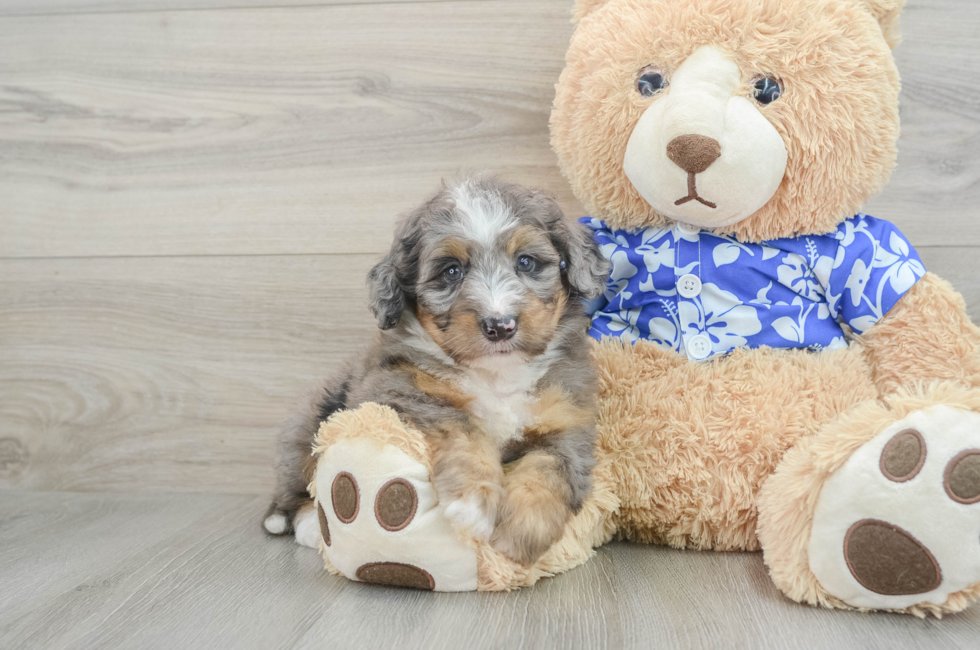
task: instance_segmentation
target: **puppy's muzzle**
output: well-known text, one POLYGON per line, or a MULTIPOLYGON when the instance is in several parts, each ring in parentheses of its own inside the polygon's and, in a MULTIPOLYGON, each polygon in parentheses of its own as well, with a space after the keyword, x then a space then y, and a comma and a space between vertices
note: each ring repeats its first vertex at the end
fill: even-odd
POLYGON ((488 317, 483 319, 481 323, 481 329, 486 339, 493 342, 505 341, 513 337, 517 330, 517 319, 512 316, 507 316, 503 317, 488 317))

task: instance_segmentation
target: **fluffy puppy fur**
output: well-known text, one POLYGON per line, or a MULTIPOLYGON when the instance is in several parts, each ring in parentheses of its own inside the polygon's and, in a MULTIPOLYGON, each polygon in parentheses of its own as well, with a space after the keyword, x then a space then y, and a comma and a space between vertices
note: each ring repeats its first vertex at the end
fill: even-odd
POLYGON ((372 401, 392 407, 406 423, 423 432, 433 454, 433 482, 448 515, 459 529, 491 542, 494 547, 522 564, 531 564, 560 537, 569 518, 578 511, 589 492, 595 436, 596 376, 589 359, 588 322, 581 300, 601 294, 609 268, 585 228, 565 220, 556 200, 539 192, 484 176, 451 182, 399 222, 391 251, 369 274, 371 305, 381 331, 373 345, 320 390, 309 410, 284 429, 279 442, 278 489, 264 524, 269 533, 283 534, 295 529, 302 544, 303 513, 310 512, 308 486, 314 466, 309 452, 319 424, 337 411, 372 401))

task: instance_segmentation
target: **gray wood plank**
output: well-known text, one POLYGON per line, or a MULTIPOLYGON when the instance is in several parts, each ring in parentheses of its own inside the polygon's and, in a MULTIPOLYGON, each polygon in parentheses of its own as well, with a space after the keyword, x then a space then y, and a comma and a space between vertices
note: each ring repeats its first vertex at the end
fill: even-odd
MULTIPOLYGON (((376 329, 366 305, 365 275, 375 256, 307 256, 0 260, 0 482, 0 486, 50 490, 183 491, 264 494, 271 490, 273 441, 278 426, 297 406, 303 393, 332 372, 347 355, 368 342, 376 329)), ((973 318, 980 323, 980 279, 977 275, 978 248, 927 247, 920 250, 927 268, 950 280, 965 295, 973 318)))
POLYGON ((768 579, 759 554, 700 553, 621 543, 608 544, 586 565, 531 588, 507 594, 437 594, 360 585, 324 573, 315 552, 263 534, 257 524, 264 502, 253 497, 205 495, 126 495, 0 492, 0 553, 7 590, 0 597, 0 646, 7 648, 216 648, 460 648, 767 648, 811 650, 849 648, 974 648, 980 629, 980 607, 936 621, 894 615, 839 612, 805 607, 783 599, 768 579))
POLYGON ((115 13, 153 12, 160 11, 197 11, 204 10, 254 8, 269 9, 285 9, 297 7, 326 6, 340 4, 386 4, 404 2, 439 2, 448 0, 0 0, 0 17, 21 16, 49 16, 62 14, 115 13))
POLYGON ((945 246, 921 246, 916 248, 926 269, 951 282, 955 289, 962 294, 967 304, 968 312, 974 323, 980 324, 980 248, 945 246))
POLYGON ((366 305, 365 275, 374 260, 371 256, 283 257, 142 258, 0 261, 0 450, 13 461, 0 464, 0 485, 63 490, 216 490, 228 493, 265 494, 271 489, 273 440, 279 423, 291 414, 305 391, 323 379, 377 330, 366 305))
POLYGON ((810 648, 858 648, 886 650, 896 648, 973 648, 980 633, 980 610, 973 608, 939 621, 887 614, 864 614, 826 610, 796 604, 784 597, 768 578, 761 554, 696 552, 618 543, 609 549, 615 560, 616 583, 623 597, 618 600, 626 647, 714 648, 779 648, 804 650, 810 648))
POLYGON ((315 553, 282 540, 267 540, 258 525, 262 504, 255 498, 204 496, 122 496, 16 493, 0 495, 0 510, 6 536, 16 538, 0 545, 4 557, 16 552, 29 555, 30 561, 5 561, 5 583, 15 586, 17 607, 0 609, 0 645, 5 648, 214 647, 275 647, 283 641, 278 623, 290 626, 317 611, 319 603, 348 586, 324 573, 315 553), (73 527, 51 515, 66 510, 87 526, 73 527))
MULTIPOLYGON (((570 33, 569 0, 492 0, 380 6, 348 6, 35 17, 0 19, 0 140, 5 145, 0 167, 0 257, 61 256, 377 252, 384 248, 393 217, 430 191, 439 178, 461 168, 498 169, 511 178, 553 190, 575 216, 582 212, 556 167, 547 132, 548 111, 570 33)), ((884 195, 867 206, 870 213, 895 221, 917 245, 980 245, 978 135, 980 9, 968 0, 913 0, 905 20, 906 41, 897 52, 905 83, 900 166, 884 195)))
POLYGON ((570 31, 569 6, 564 0, 499 1, 230 11, 117 14, 0 19, 1 137, 5 147, 0 169, 0 257, 122 255, 377 252, 385 246, 396 214, 418 203, 438 186, 439 179, 462 168, 502 170, 510 177, 558 191, 571 200, 548 145, 548 111, 570 31))

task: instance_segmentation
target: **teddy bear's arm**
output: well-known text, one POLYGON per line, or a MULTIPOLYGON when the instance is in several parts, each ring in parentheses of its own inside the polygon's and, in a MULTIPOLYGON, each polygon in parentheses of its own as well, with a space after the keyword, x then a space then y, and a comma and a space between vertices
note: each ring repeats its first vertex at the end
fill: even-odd
POLYGON ((926 273, 881 320, 857 339, 863 344, 871 368, 875 384, 880 394, 889 394, 902 387, 938 379, 959 381, 974 387, 980 386, 980 330, 969 320, 964 299, 948 282, 931 273, 926 273))

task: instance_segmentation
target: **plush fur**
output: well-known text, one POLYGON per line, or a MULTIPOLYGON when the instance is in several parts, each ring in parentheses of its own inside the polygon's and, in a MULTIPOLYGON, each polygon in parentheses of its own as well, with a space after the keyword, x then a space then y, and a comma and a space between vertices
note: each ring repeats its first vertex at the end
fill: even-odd
MULTIPOLYGON (((765 549, 765 559, 775 584, 792 600, 836 608, 850 609, 846 604, 826 591, 817 580, 809 567, 807 547, 810 537, 810 529, 820 490, 829 477, 843 465, 853 452, 888 426, 914 412, 938 405, 948 405, 980 413, 980 393, 956 382, 935 382, 919 390, 900 390, 879 401, 870 400, 861 404, 845 417, 832 422, 817 434, 803 439, 787 453, 773 476, 767 481, 759 495, 759 537, 765 549)), ((961 611, 980 595, 980 581, 969 588, 953 594, 943 603, 926 602, 906 608, 893 610, 921 617, 961 611)))
MULTIPOLYGON (((847 475, 848 461, 907 418, 941 406, 971 424, 980 410, 980 333, 967 316, 964 301, 946 281, 926 273, 887 314, 844 349, 829 351, 742 349, 699 363, 645 340, 631 345, 609 339, 591 346, 599 377, 598 435, 592 492, 557 543, 529 567, 512 561, 488 544, 476 542, 478 589, 501 590, 527 585, 586 561, 595 546, 614 538, 707 550, 762 550, 774 583, 792 600, 834 608, 854 608, 821 583, 809 556, 824 487, 839 476, 869 476, 885 482, 877 461, 847 475)), ((557 89, 551 121, 552 145, 579 201, 611 227, 629 229, 674 224, 644 201, 624 171, 624 155, 635 126, 647 109, 670 92, 669 77, 694 53, 709 47, 735 62, 743 78, 738 97, 752 98, 752 84, 761 76, 778 80, 784 92, 778 101, 754 107, 780 134, 788 157, 782 182, 761 209, 732 225, 710 229, 745 242, 831 232, 883 187, 896 158, 899 79, 890 49, 898 44, 902 0, 579 0, 573 12, 576 27, 557 89), (667 84, 652 95, 637 92, 639 74, 652 69, 663 71, 667 84)), ((980 594, 980 571, 971 584, 940 599, 877 607, 922 616, 959 611, 980 594)), ((929 530, 932 513, 923 495, 956 509, 936 481, 903 484, 903 494, 917 494, 920 530, 929 530)), ((816 549, 843 567, 845 542, 816 549)), ((527 498, 537 499, 538 485, 523 483, 527 498)), ((932 440, 947 440, 946 429, 933 428, 932 440)), ((937 453, 932 465, 941 469, 948 460, 937 453)), ((975 535, 965 531, 971 551, 975 552, 975 535)), ((890 513, 905 502, 892 500, 890 513)), ((832 520, 849 527, 854 521, 832 520)))
POLYGON ((587 319, 580 300, 597 296, 604 286, 607 264, 583 226, 566 222, 557 202, 544 194, 489 177, 467 177, 449 183, 400 221, 390 253, 370 271, 371 303, 381 329, 374 343, 315 395, 311 406, 283 430, 280 442, 277 491, 265 520, 266 531, 276 535, 299 529, 297 512, 308 502, 307 486, 313 479, 309 450, 319 423, 338 411, 374 402, 389 406, 408 424, 425 434, 435 488, 458 528, 486 540, 513 560, 529 566, 562 536, 565 524, 581 507, 590 490, 594 458, 596 377, 588 358, 587 319))
POLYGON ((755 497, 762 483, 771 475, 786 450, 856 404, 876 396, 866 366, 855 348, 817 355, 788 350, 738 350, 708 365, 693 363, 653 343, 638 340, 631 348, 614 339, 595 346, 594 356, 601 372, 598 456, 612 460, 613 476, 621 504, 615 520, 620 536, 634 541, 663 543, 680 548, 728 550, 757 550, 755 497))
POLYGON ((587 0, 579 6, 580 20, 568 50, 551 118, 551 141, 564 174, 591 215, 605 220, 613 229, 665 225, 670 221, 650 208, 623 173, 623 159, 631 132, 651 100, 634 91, 634 77, 646 66, 654 63, 669 74, 701 46, 712 45, 731 57, 743 71, 742 95, 751 96, 751 80, 758 74, 776 75, 787 89, 780 101, 760 109, 782 137, 788 153, 788 166, 776 195, 753 216, 717 232, 736 236, 740 241, 760 241, 803 234, 822 234, 834 230, 843 219, 853 216, 867 199, 880 191, 894 166, 899 125, 898 107, 899 77, 889 47, 874 16, 851 0, 764 0, 757 2, 722 0, 611 0, 601 4, 587 0))
MULTIPOLYGON (((598 456, 611 461, 619 510, 611 515, 618 537, 702 549, 763 551, 775 584, 794 600, 833 607, 849 606, 823 588, 810 569, 808 553, 812 522, 822 486, 857 449, 908 414, 942 404, 974 412, 980 404, 980 331, 969 321, 962 298, 945 281, 927 273, 884 318, 841 351, 816 354, 795 350, 739 350, 702 365, 643 341, 631 346, 608 340, 594 347, 601 380, 598 456)), ((669 92, 669 76, 696 51, 710 45, 736 63, 743 77, 742 96, 751 97, 751 81, 761 76, 777 79, 784 90, 779 101, 756 107, 781 136, 788 156, 783 181, 764 207, 737 223, 710 229, 745 242, 831 232, 882 188, 894 164, 899 127, 898 106, 899 78, 890 50, 898 44, 902 0, 580 0, 573 13, 577 24, 558 86, 551 122, 552 143, 566 176, 585 207, 612 227, 632 229, 673 224, 644 200, 624 172, 624 157, 631 134, 647 108, 669 92), (661 93, 643 96, 634 81, 650 65, 662 70, 668 85, 661 93)), ((892 609, 918 615, 958 611, 980 593, 976 584, 939 601, 892 609)))

